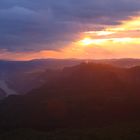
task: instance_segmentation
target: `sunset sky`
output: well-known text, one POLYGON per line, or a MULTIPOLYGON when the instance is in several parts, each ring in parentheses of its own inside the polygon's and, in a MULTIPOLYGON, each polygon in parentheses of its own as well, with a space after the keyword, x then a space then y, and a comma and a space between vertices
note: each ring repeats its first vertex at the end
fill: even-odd
POLYGON ((92 59, 98 59, 121 58, 140 58, 140 0, 0 0, 0 59, 19 60, 25 60, 45 58, 69 58, 92 59))

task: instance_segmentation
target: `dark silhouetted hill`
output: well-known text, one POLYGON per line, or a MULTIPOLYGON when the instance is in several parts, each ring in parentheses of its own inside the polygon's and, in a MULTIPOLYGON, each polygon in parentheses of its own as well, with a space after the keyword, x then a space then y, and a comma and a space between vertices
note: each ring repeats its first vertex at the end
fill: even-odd
POLYGON ((139 103, 140 95, 140 67, 126 68, 120 68, 105 64, 86 63, 82 63, 76 66, 64 68, 63 70, 49 70, 41 75, 43 78, 47 78, 46 82, 39 88, 33 90, 26 95, 20 96, 11 96, 0 102, 0 123, 1 131, 12 128, 32 128, 41 129, 72 128, 77 128, 98 127, 127 122, 131 122, 140 121, 140 101, 139 103))

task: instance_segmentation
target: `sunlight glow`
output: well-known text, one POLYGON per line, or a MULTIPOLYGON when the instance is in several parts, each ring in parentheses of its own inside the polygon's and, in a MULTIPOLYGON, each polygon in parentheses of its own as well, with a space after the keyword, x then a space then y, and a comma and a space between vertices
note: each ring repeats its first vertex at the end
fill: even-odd
POLYGON ((80 44, 84 46, 87 46, 93 44, 93 39, 89 38, 84 38, 84 39, 80 41, 80 44))
POLYGON ((100 39, 96 39, 86 38, 78 42, 80 42, 80 45, 84 46, 88 46, 91 45, 89 46, 94 45, 103 45, 107 44, 110 45, 114 43, 118 43, 129 44, 140 44, 140 38, 127 38, 123 37, 125 38, 114 38, 100 39))
POLYGON ((85 32, 85 34, 96 34, 98 36, 103 36, 110 35, 116 33, 113 31, 87 31, 89 32, 85 32))

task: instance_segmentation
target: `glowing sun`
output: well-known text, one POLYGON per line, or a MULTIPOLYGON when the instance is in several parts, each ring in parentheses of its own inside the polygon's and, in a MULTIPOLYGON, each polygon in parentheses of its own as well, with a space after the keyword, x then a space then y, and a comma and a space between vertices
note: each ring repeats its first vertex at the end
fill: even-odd
POLYGON ((80 41, 81 45, 87 46, 93 44, 93 39, 89 38, 84 38, 84 39, 80 41))

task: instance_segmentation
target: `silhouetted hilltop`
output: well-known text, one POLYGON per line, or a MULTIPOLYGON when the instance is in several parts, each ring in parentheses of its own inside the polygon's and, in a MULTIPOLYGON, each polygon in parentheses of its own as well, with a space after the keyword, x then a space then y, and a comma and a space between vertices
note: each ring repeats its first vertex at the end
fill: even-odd
POLYGON ((55 76, 51 78, 47 84, 45 86, 46 88, 50 86, 48 85, 54 86, 54 89, 58 87, 58 88, 63 89, 63 88, 68 89, 77 89, 81 90, 81 88, 87 90, 95 91, 99 90, 106 91, 107 89, 110 90, 115 87, 114 91, 118 90, 121 87, 118 87, 122 85, 120 77, 118 76, 122 71, 123 73, 123 69, 114 67, 109 65, 100 64, 88 63, 82 63, 82 64, 69 68, 65 68, 61 71, 58 72, 58 75, 54 74, 55 76))

